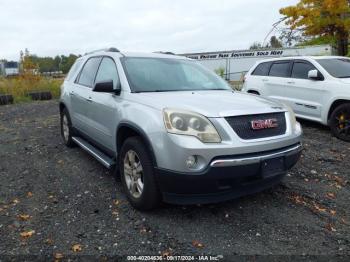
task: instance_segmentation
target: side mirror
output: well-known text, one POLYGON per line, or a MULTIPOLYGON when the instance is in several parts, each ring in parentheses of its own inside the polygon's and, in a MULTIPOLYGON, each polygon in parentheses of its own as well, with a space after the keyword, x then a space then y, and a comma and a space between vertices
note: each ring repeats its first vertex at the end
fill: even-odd
POLYGON ((314 69, 315 70, 310 70, 308 73, 308 78, 312 80, 322 80, 324 79, 322 75, 318 70, 314 69))
POLYGON ((120 91, 120 85, 117 85, 117 89, 114 89, 114 87, 113 80, 108 80, 110 81, 98 82, 96 83, 92 91, 97 92, 114 93, 116 93, 120 91))

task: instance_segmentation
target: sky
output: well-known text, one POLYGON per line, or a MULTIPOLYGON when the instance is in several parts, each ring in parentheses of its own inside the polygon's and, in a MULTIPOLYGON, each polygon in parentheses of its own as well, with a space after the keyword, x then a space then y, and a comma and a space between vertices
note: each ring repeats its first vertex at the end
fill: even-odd
POLYGON ((184 53, 247 49, 255 41, 262 42, 276 21, 280 18, 279 9, 286 6, 296 4, 297 0, 153 0, 18 0, 0 0, 0 59, 19 60, 19 51, 28 48, 31 53, 41 56, 54 56, 58 54, 83 54, 89 51, 109 47, 116 47, 122 51, 170 51, 176 53, 184 53))

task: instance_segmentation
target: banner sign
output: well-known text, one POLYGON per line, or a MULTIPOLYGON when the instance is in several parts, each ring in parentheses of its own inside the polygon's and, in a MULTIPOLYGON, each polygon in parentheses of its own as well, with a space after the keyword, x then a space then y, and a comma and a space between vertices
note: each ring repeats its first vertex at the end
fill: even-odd
POLYGON ((258 57, 263 56, 261 57, 276 56, 282 56, 284 51, 282 50, 271 50, 255 51, 250 51, 231 52, 215 53, 211 53, 191 55, 191 54, 186 55, 186 57, 193 59, 201 60, 212 59, 233 58, 241 58, 258 57))

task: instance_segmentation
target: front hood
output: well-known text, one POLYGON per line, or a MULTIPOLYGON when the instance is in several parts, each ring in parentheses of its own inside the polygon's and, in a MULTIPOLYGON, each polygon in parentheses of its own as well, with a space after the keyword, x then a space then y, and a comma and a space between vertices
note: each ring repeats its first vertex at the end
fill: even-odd
POLYGON ((134 98, 139 102, 156 108, 161 110, 164 108, 171 108, 189 110, 203 115, 207 117, 221 117, 241 115, 256 114, 275 112, 286 111, 280 103, 257 96, 228 90, 213 90, 211 91, 189 91, 167 92, 160 92, 140 93, 132 94, 134 98))
POLYGON ((350 84, 350 78, 340 78, 339 80, 341 83, 350 84))

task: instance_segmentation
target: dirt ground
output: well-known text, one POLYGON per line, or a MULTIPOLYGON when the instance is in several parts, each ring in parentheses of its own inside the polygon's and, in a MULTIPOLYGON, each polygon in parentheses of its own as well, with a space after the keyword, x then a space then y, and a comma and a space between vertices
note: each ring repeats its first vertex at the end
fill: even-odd
POLYGON ((286 255, 296 255, 319 261, 337 260, 350 255, 350 219, 349 144, 332 137, 328 129, 318 124, 302 121, 304 133, 304 151, 300 162, 288 173, 282 184, 262 193, 215 205, 193 206, 181 206, 165 205, 155 211, 145 213, 134 210, 128 203, 121 189, 120 181, 116 181, 108 170, 79 148, 69 149, 63 145, 59 132, 58 101, 49 101, 0 107, 0 261, 9 260, 55 258, 59 260, 71 257, 78 259, 87 258, 124 257, 128 255, 221 255, 228 260, 234 255, 243 255, 249 260, 260 255, 266 258, 281 258, 286 261, 286 255))

